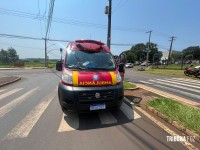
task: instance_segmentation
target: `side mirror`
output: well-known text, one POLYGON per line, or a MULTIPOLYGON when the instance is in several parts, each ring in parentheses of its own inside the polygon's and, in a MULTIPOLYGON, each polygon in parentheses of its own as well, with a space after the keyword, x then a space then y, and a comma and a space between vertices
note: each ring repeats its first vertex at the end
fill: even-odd
POLYGON ((56 63, 56 70, 58 71, 62 71, 62 67, 63 63, 64 62, 58 61, 56 63))
POLYGON ((119 56, 119 63, 123 63, 125 66, 126 62, 126 54, 125 53, 121 53, 119 56))

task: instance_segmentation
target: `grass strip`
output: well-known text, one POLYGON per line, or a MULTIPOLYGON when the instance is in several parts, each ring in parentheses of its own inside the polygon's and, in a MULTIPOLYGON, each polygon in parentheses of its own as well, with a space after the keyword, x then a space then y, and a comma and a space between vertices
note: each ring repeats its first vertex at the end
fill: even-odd
POLYGON ((129 83, 125 81, 123 81, 124 87, 124 89, 136 88, 136 85, 129 83))
POLYGON ((147 68, 144 72, 146 73, 159 75, 166 76, 181 78, 193 79, 194 80, 199 80, 199 78, 197 78, 194 76, 186 76, 184 75, 184 71, 182 70, 178 70, 164 69, 148 69, 147 71, 147 68))
POLYGON ((153 100, 148 102, 148 105, 154 108, 158 111, 165 115, 170 121, 176 121, 180 124, 191 130, 195 131, 199 136, 200 134, 200 109, 197 109, 183 104, 177 101, 172 100, 167 98, 157 98, 153 100))

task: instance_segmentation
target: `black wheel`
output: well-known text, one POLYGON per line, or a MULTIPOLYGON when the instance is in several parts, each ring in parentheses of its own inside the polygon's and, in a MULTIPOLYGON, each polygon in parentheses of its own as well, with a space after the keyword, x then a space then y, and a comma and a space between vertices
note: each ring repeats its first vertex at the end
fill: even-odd
POLYGON ((185 72, 184 70, 184 74, 187 76, 189 76, 189 75, 186 70, 185 72))

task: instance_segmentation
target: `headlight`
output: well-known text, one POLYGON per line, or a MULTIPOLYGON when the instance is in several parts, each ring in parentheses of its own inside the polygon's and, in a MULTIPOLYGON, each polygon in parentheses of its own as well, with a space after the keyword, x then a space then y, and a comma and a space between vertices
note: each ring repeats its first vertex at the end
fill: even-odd
POLYGON ((120 83, 121 81, 121 76, 119 72, 118 73, 117 75, 116 73, 116 79, 117 83, 120 83))
POLYGON ((72 74, 67 73, 63 73, 62 76, 62 80, 64 83, 72 85, 72 74))

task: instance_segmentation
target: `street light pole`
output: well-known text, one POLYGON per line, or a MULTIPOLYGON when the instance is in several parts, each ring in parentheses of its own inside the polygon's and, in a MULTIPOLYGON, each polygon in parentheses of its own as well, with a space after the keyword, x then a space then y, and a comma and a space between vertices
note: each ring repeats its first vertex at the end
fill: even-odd
POLYGON ((62 54, 63 50, 64 49, 60 48, 61 58, 61 63, 62 61, 62 54))

